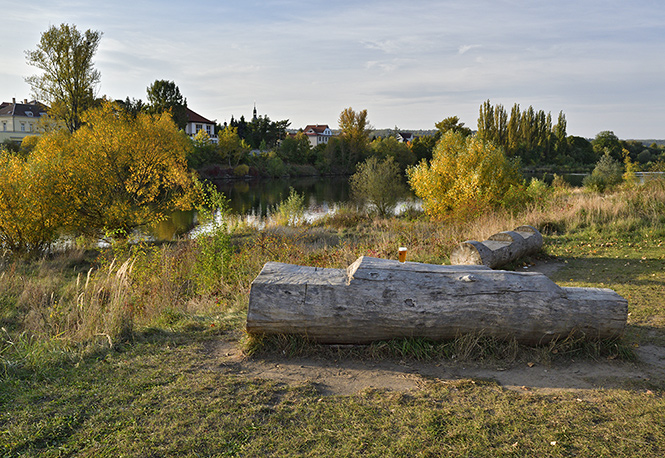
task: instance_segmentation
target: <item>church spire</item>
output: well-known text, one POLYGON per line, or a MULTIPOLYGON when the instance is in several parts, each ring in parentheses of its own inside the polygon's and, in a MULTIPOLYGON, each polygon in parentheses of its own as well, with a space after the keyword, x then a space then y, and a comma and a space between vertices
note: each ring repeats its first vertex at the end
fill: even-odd
POLYGON ((257 119, 257 115, 256 102, 254 102, 253 116, 253 120, 256 120, 257 119))

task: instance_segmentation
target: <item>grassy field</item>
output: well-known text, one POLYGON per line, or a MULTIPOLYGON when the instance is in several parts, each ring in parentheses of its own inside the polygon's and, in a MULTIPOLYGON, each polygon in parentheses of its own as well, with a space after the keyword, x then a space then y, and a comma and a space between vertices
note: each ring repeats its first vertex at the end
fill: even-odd
POLYGON ((657 183, 601 195, 561 190, 519 214, 493 214, 470 223, 432 222, 416 217, 380 221, 347 211, 314 226, 270 227, 263 231, 237 227, 225 266, 211 266, 220 272, 219 282, 201 282, 207 273, 195 270, 203 250, 192 241, 160 246, 123 246, 101 253, 82 249, 29 262, 3 261, 0 284, 0 456, 473 456, 568 456, 649 457, 665 455, 665 378, 615 381, 607 386, 584 390, 518 391, 505 388, 491 378, 425 379, 417 391, 365 389, 351 395, 323 395, 313 381, 283 383, 227 371, 210 351, 220 340, 247 351, 249 361, 276 355, 313 354, 324 359, 348 358, 363 362, 419 359, 424 364, 511 366, 531 361, 565 371, 571 361, 641 367, 633 350, 646 346, 665 348, 665 184, 657 183), (482 341, 462 360, 452 358, 461 342, 437 344, 422 342, 383 344, 347 350, 343 353, 295 339, 252 340, 243 334, 249 284, 267 259, 330 267, 344 267, 361 255, 396 258, 396 246, 409 246, 410 261, 443 263, 454 244, 468 238, 478 239, 527 223, 545 232, 545 248, 538 258, 523 261, 556 263, 560 268, 550 275, 561 286, 610 287, 629 300, 629 318, 625 335, 621 342, 555 345, 542 348, 515 348, 508 343, 482 341))

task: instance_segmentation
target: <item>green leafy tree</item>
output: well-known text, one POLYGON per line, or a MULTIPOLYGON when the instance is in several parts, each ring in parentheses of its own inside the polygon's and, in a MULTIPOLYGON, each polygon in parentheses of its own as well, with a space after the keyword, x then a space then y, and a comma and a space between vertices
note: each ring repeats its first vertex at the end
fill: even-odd
POLYGON ((522 114, 519 104, 515 103, 511 110, 510 117, 507 126, 507 141, 506 154, 510 156, 518 154, 522 141, 521 118, 522 114))
POLYGON ((207 164, 218 162, 220 158, 218 145, 213 143, 206 131, 202 129, 197 132, 192 141, 193 145, 193 150, 192 154, 188 155, 188 163, 191 168, 197 168, 207 164))
POLYGON ((437 140, 437 136, 433 135, 428 135, 415 138, 412 142, 410 142, 409 146, 414 155, 416 164, 422 160, 427 160, 431 159, 433 150, 436 144, 437 140))
POLYGON ((488 99, 481 106, 479 111, 478 126, 478 136, 483 139, 492 142, 497 145, 506 148, 508 141, 508 117, 502 105, 492 106, 488 99))
POLYGON ((147 88, 147 99, 150 106, 149 111, 155 114, 160 114, 165 112, 169 112, 179 129, 185 129, 187 122, 187 100, 182 95, 176 83, 172 81, 162 80, 157 80, 147 88))
POLYGON ((42 34, 36 50, 26 52, 27 63, 41 70, 43 74, 27 77, 26 82, 31 86, 35 97, 50 105, 49 114, 56 119, 62 120, 69 131, 73 132, 81 127, 81 115, 95 103, 95 90, 100 81, 100 72, 93 67, 93 58, 97 50, 102 33, 98 31, 87 30, 82 34, 74 25, 62 24, 58 27, 52 26, 42 34))
POLYGON ((244 138, 252 149, 259 149, 263 151, 268 149, 277 147, 280 141, 286 137, 286 130, 290 123, 288 120, 276 121, 271 121, 268 116, 258 116, 246 125, 246 130, 244 138), (262 144, 265 148, 260 148, 262 144))
POLYGON ((449 131, 458 132, 466 136, 470 136, 472 132, 470 128, 464 126, 464 122, 460 122, 459 117, 455 116, 450 116, 435 124, 435 126, 438 130, 437 134, 439 139, 443 134, 449 131))
POLYGON ((355 199, 362 203, 369 204, 370 207, 375 209, 381 218, 389 215, 393 212, 398 201, 405 193, 405 189, 399 168, 391 156, 382 160, 376 157, 371 157, 359 165, 355 174, 351 176, 350 181, 351 189, 355 199))
POLYGON ((279 148, 280 156, 287 162, 297 164, 305 164, 309 162, 312 153, 311 144, 306 135, 302 132, 298 132, 295 136, 287 136, 281 143, 279 148))
POLYGON ((518 104, 513 105, 509 118, 502 105, 492 106, 489 100, 481 105, 478 123, 478 137, 492 142, 496 145, 502 147, 509 157, 518 156, 525 162, 533 164, 542 163, 553 163, 557 160, 566 162, 567 158, 566 126, 565 117, 560 111, 557 125, 553 127, 551 114, 543 111, 535 111, 531 106, 522 112, 518 104))
POLYGON ((235 120, 232 115, 230 122, 228 126, 236 128, 237 135, 242 139, 246 139, 249 135, 249 131, 248 124, 242 115, 239 120, 235 120))
POLYGON ((126 113, 135 118, 139 113, 148 113, 150 107, 144 103, 141 99, 136 99, 127 97, 124 101, 118 100, 115 102, 126 111, 126 113))
POLYGON ((600 131, 591 143, 593 147, 594 152, 602 159, 606 152, 608 152, 612 158, 618 161, 622 161, 623 159, 621 142, 615 134, 611 131, 600 131))
POLYGON ((553 133, 555 138, 555 153, 557 158, 566 157, 568 152, 567 133, 567 122, 564 113, 561 111, 559 114, 557 122, 553 129, 553 133))
POLYGON ((373 140, 369 146, 371 155, 383 160, 383 159, 392 158, 402 171, 415 163, 415 156, 407 144, 399 141, 394 137, 388 137, 384 139, 380 138, 373 140))
POLYGON ((428 163, 422 162, 407 170, 410 185, 416 195, 422 199, 425 211, 432 217, 439 218, 454 216, 462 218, 475 215, 492 208, 500 206, 505 195, 511 188, 520 186, 522 181, 518 162, 508 159, 501 148, 490 142, 474 137, 466 137, 460 133, 449 132, 444 135, 435 148, 432 160, 428 163))
POLYGON ((567 154, 575 161, 581 164, 593 164, 598 161, 599 157, 594 150, 592 144, 585 138, 571 135, 567 137, 566 141, 567 145, 567 154))

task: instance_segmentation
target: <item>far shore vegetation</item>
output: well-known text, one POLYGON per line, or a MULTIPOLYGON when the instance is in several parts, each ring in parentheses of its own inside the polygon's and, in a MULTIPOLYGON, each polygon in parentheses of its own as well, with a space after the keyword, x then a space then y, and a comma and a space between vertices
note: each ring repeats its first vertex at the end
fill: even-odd
POLYGON ((600 132, 593 141, 567 135, 563 112, 554 125, 549 113, 513 106, 509 116, 501 105, 482 104, 475 134, 453 115, 436 124, 437 133, 405 143, 397 141, 397 127, 388 137, 373 138, 367 110, 344 109, 339 118, 340 134, 316 149, 302 133, 287 136, 288 121, 271 122, 267 116, 219 127, 217 145, 202 131, 191 141, 178 126, 180 109, 187 103, 173 82, 158 80, 148 89, 149 102, 96 99, 93 90, 100 77, 91 63, 102 33, 52 26, 28 60, 45 74, 28 80, 53 108, 41 134, 16 145, 0 146, 0 412, 0 455, 8 456, 662 456, 665 449, 665 380, 637 380, 610 388, 548 394, 511 392, 490 380, 429 380, 413 394, 369 389, 349 396, 322 396, 312 381, 288 385, 221 372, 210 364, 211 342, 226 341, 249 359, 271 354, 371 360, 411 360, 504 367, 517 364, 564 365, 577 361, 640 364, 635 349, 646 346, 665 347, 665 178, 638 178, 639 170, 665 171, 664 147, 620 140, 610 131, 600 132), (561 340, 530 347, 480 336, 461 336, 450 343, 408 339, 344 348, 313 344, 302 337, 247 335, 245 326, 250 284, 267 261, 343 269, 361 256, 396 259, 398 246, 408 246, 408 261, 446 265, 453 248, 462 240, 479 240, 528 223, 544 234, 544 248, 535 256, 515 261, 508 269, 519 269, 547 261, 559 267, 551 276, 561 286, 610 287, 630 302, 625 335, 611 341, 561 340), (226 198, 201 175, 278 176, 310 172, 348 174, 356 202, 311 223, 303 218, 304 199, 294 189, 257 228, 230 212, 226 198), (134 228, 163 219, 171 210, 195 208, 208 231, 164 242, 129 239, 134 228), (55 92, 59 79, 78 77, 57 69, 57 54, 67 49, 80 51, 87 89, 69 94, 55 92), (557 175, 551 184, 538 179, 524 180, 522 167, 586 167, 591 172, 581 187, 572 187, 557 175), (391 211, 407 184, 423 203, 423 210, 409 209, 397 216, 391 211))

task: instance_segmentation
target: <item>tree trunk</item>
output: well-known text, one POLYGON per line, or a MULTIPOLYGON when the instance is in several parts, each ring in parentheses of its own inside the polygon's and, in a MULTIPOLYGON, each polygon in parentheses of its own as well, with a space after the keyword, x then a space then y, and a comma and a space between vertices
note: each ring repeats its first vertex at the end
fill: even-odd
POLYGON ((424 337, 438 340, 451 339, 465 333, 479 333, 500 338, 514 338, 528 344, 544 343, 572 333, 589 338, 607 338, 620 335, 625 327, 627 316, 627 301, 610 289, 590 288, 561 288, 542 274, 491 270, 484 266, 444 266, 361 257, 346 270, 310 267, 268 262, 251 286, 246 330, 251 333, 280 334, 300 334, 319 342, 351 344, 406 337, 424 337))
POLYGON ((539 231, 531 226, 521 226, 512 231, 507 231, 495 234, 484 242, 468 241, 463 242, 453 249, 450 259, 452 265, 484 265, 491 268, 496 268, 525 256, 536 253, 542 246, 543 240, 539 231))

